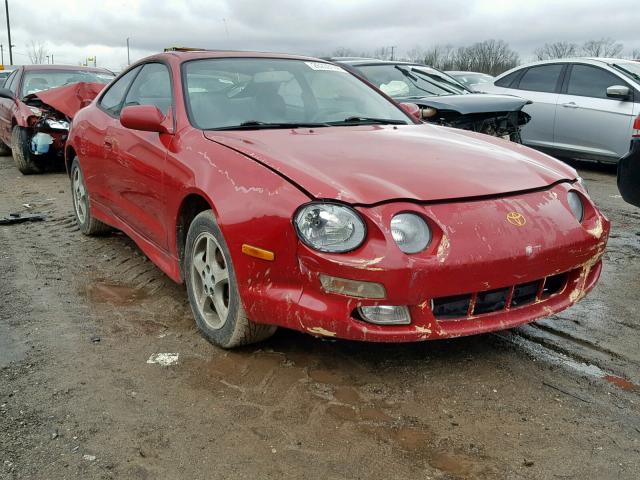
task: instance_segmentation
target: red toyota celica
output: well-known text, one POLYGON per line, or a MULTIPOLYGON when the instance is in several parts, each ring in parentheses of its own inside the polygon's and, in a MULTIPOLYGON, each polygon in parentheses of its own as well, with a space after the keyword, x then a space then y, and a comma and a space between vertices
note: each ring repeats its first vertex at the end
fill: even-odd
POLYGON ((402 342, 461 336, 514 327, 568 308, 593 288, 599 276, 610 223, 595 206, 575 170, 550 157, 517 144, 479 134, 419 123, 413 105, 400 105, 339 66, 315 58, 249 52, 173 51, 146 58, 124 72, 74 118, 66 149, 75 212, 82 231, 91 236, 115 227, 126 233, 172 280, 185 283, 196 323, 208 340, 225 348, 266 339, 279 325, 322 336, 371 341, 402 342))

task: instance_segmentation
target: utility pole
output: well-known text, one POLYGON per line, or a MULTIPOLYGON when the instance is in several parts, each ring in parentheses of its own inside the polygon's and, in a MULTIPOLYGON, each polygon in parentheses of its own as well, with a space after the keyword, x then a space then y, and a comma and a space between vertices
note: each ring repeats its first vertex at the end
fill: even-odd
POLYGON ((6 19, 7 25, 8 38, 9 48, 9 55, 10 65, 13 65, 12 48, 11 36, 10 23, 8 0, 5 0, 6 19))
POLYGON ((127 52, 127 65, 130 65, 130 52, 129 37, 126 38, 127 52))
POLYGON ((51 54, 51 64, 54 64, 54 56, 55 55, 51 54))
POLYGON ((4 65, 3 47, 3 44, 0 44, 0 52, 1 60, 1 64, 4 65))
POLYGON ((390 47, 391 49, 391 61, 395 60, 394 59, 394 53, 396 46, 392 46, 390 47))

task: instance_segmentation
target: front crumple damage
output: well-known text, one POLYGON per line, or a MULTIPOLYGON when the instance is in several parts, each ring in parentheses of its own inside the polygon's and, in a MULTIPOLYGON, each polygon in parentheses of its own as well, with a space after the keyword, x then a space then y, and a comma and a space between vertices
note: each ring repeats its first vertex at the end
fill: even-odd
POLYGON ((460 129, 467 130, 521 143, 521 128, 530 121, 531 117, 526 113, 522 111, 476 113, 463 115, 458 112, 449 110, 439 111, 435 117, 424 119, 429 122, 460 129))
POLYGON ((40 156, 47 155, 62 157, 72 119, 78 110, 89 104, 105 86, 99 83, 79 82, 28 95, 21 100, 24 104, 21 110, 22 115, 25 119, 24 124, 29 130, 29 147, 32 154, 40 156))
POLYGON ((519 97, 504 95, 472 94, 474 95, 452 95, 401 100, 415 103, 421 108, 423 120, 430 123, 481 133, 521 143, 520 131, 522 127, 530 121, 531 117, 521 109, 531 101, 519 97))

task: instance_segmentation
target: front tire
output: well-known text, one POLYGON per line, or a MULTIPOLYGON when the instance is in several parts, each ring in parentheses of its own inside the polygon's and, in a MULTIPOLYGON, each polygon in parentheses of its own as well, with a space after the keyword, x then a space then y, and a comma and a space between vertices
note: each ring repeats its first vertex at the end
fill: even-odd
POLYGON ((77 223, 82 233, 89 236, 104 234, 110 231, 111 227, 96 219, 90 214, 90 207, 89 194, 84 181, 84 176, 80 167, 79 161, 76 156, 72 162, 71 171, 71 184, 72 202, 77 223))
POLYGON ((230 348, 253 343, 269 338, 275 331, 277 326, 257 324, 248 319, 240 298, 235 273, 228 248, 211 210, 207 210, 197 215, 191 224, 187 235, 185 257, 185 278, 190 304, 198 327, 208 341, 223 348, 230 348))
POLYGON ((42 169, 34 157, 31 152, 29 143, 30 141, 28 129, 16 125, 13 127, 11 139, 11 148, 14 161, 18 169, 22 174, 27 175, 41 173, 42 169))

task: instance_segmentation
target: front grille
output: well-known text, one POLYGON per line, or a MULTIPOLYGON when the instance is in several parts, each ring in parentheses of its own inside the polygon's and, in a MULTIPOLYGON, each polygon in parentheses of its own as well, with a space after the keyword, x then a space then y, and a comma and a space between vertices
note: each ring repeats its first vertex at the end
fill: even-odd
POLYGON ((448 320, 457 319, 497 312, 502 310, 522 307, 540 300, 544 300, 561 292, 567 284, 568 272, 526 283, 493 290, 433 299, 432 304, 432 311, 435 318, 439 320, 448 320))

